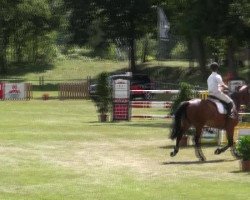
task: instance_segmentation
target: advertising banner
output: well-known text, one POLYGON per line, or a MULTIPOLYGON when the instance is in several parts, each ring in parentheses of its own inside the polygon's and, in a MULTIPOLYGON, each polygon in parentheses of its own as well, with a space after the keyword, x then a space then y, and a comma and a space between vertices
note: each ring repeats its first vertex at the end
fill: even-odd
POLYGON ((5 83, 4 98, 4 99, 8 100, 12 100, 12 99, 14 100, 25 99, 26 97, 25 83, 5 83))
POLYGON ((130 80, 126 79, 118 78, 113 80, 113 96, 112 94, 113 100, 113 121, 122 120, 129 120, 130 118, 130 80))
POLYGON ((2 83, 0 83, 0 99, 3 99, 4 97, 4 84, 2 83))
POLYGON ((114 91, 114 98, 118 98, 119 100, 119 98, 128 99, 130 95, 129 90, 129 80, 119 79, 115 80, 114 81, 114 87, 115 87, 113 91, 114 91))

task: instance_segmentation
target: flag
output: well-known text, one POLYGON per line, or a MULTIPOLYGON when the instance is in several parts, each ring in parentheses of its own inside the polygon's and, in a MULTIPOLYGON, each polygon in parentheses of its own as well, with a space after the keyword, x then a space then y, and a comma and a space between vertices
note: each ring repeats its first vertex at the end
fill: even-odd
POLYGON ((158 7, 158 26, 159 36, 160 40, 167 41, 169 40, 168 33, 170 29, 170 25, 164 12, 163 9, 158 7))

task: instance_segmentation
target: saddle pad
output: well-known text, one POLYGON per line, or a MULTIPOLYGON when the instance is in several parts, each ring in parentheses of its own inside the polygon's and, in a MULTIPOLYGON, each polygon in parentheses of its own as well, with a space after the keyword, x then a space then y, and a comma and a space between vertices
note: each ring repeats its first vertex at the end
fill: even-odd
POLYGON ((215 99, 209 98, 208 99, 208 100, 214 103, 215 103, 216 106, 219 113, 222 114, 227 114, 227 111, 224 106, 221 102, 215 99))

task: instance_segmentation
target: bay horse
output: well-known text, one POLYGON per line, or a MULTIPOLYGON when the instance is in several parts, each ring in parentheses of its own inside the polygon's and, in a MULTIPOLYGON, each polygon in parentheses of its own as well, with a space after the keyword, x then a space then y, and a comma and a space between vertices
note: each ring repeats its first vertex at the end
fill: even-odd
POLYGON ((215 103, 208 99, 203 100, 199 99, 194 99, 187 101, 182 102, 175 112, 173 121, 172 130, 170 137, 172 140, 176 139, 176 144, 173 151, 170 154, 170 156, 174 156, 178 153, 179 149, 179 143, 184 133, 192 126, 196 129, 194 136, 195 152, 200 161, 205 161, 206 159, 202 152, 200 142, 203 127, 207 126, 220 129, 225 129, 227 134, 228 144, 223 147, 219 147, 215 150, 215 154, 219 154, 225 151, 231 146, 232 152, 236 157, 236 153, 234 147, 234 143, 233 139, 235 126, 238 124, 238 113, 240 109, 240 105, 250 105, 250 86, 244 85, 239 88, 238 91, 232 93, 231 96, 235 104, 234 109, 235 117, 233 118, 228 117, 226 114, 220 114, 217 109, 215 103))

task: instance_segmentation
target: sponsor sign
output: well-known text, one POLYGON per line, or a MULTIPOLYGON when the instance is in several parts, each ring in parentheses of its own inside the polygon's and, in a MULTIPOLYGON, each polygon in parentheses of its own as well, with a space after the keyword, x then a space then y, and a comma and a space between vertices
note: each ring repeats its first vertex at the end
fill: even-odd
POLYGON ((25 91, 25 84, 23 83, 5 83, 4 98, 5 99, 22 99, 26 98, 25 91))
POLYGON ((0 83, 0 99, 3 99, 4 97, 4 84, 2 83, 0 83))
POLYGON ((129 104, 114 104, 113 109, 114 116, 115 120, 128 120, 129 118, 129 104))
POLYGON ((130 94, 129 87, 130 87, 129 80, 121 79, 118 79, 114 80, 114 87, 113 92, 114 90, 113 97, 115 99, 128 99, 130 98, 130 94))
POLYGON ((119 78, 113 80, 113 121, 118 120, 129 120, 130 118, 130 106, 129 102, 130 98, 130 81, 126 79, 123 79, 119 78))

